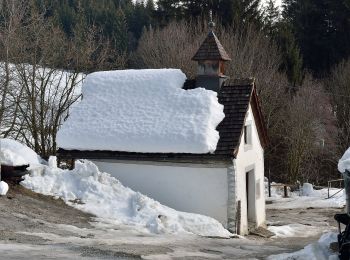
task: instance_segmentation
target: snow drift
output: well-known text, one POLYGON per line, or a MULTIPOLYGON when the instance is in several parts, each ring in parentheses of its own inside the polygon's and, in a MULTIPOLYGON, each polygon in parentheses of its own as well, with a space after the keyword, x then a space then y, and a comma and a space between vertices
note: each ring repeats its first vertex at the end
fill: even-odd
POLYGON ((70 150, 74 149, 83 150, 104 150, 134 152, 161 153, 206 153, 215 151, 219 137, 216 127, 224 119, 223 106, 218 103, 217 93, 212 91, 201 88, 190 90, 181 89, 187 77, 179 69, 159 69, 155 70, 130 70, 97 72, 87 75, 82 88, 83 100, 72 109, 71 114, 58 133, 57 142, 59 147, 70 150))
POLYGON ((86 212, 91 213, 108 223, 113 223, 130 225, 140 230, 155 233, 191 233, 204 236, 211 236, 228 237, 231 235, 217 220, 202 215, 180 212, 163 205, 156 201, 140 193, 123 186, 118 180, 106 173, 100 172, 95 164, 89 161, 77 161, 75 170, 63 170, 54 166, 54 160, 50 160, 49 166, 42 165, 41 169, 36 168, 31 170, 31 175, 26 175, 25 180, 21 182, 23 186, 36 192, 46 195, 58 196, 63 199, 66 203, 86 212))
POLYGON ((10 166, 18 166, 25 165, 40 164, 40 158, 33 150, 17 141, 10 139, 5 139, 7 138, 3 139, 0 139, 0 163, 3 164, 10 166))
POLYGON ((339 172, 344 173, 345 173, 346 170, 349 170, 350 172, 350 147, 343 155, 339 161, 338 164, 338 168, 339 172))
POLYGON ((9 187, 7 183, 3 181, 0 181, 0 196, 2 196, 6 195, 9 189, 9 187))
POLYGON ((303 260, 301 259, 314 260, 334 260, 339 259, 336 253, 332 252, 329 248, 330 243, 338 241, 337 240, 337 234, 335 233, 329 233, 322 235, 318 242, 313 243, 308 245, 303 249, 299 251, 292 253, 286 253, 278 255, 269 256, 267 259, 270 260, 287 260, 298 259, 303 260))

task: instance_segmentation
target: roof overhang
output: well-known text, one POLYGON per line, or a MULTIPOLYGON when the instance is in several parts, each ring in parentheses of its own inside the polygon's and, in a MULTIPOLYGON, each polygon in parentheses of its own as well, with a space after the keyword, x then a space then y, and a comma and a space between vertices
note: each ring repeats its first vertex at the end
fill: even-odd
POLYGON ((60 159, 74 159, 107 160, 130 161, 159 162, 178 163, 215 164, 227 164, 232 161, 233 157, 228 155, 204 154, 195 154, 173 153, 138 153, 130 152, 108 151, 97 151, 99 150, 91 151, 67 150, 59 148, 56 155, 60 159))

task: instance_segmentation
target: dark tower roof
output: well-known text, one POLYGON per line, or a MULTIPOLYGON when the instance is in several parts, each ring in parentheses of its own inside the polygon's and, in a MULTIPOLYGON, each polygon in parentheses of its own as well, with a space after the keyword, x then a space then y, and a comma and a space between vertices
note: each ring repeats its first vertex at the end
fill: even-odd
POLYGON ((205 60, 218 60, 229 61, 231 60, 229 56, 220 42, 212 30, 208 33, 208 35, 204 41, 201 45, 197 52, 193 57, 192 60, 198 61, 205 60))

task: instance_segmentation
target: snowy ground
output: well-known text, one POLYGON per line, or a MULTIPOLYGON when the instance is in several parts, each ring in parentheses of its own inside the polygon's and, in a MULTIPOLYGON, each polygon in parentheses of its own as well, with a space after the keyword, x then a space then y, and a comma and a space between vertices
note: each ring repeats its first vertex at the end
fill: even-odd
POLYGON ((276 255, 271 256, 266 259, 271 260, 291 260, 295 259, 316 260, 334 260, 338 259, 338 258, 337 254, 336 254, 329 249, 329 247, 330 243, 335 242, 337 239, 337 234, 335 233, 329 233, 322 235, 322 237, 316 242, 308 245, 304 248, 303 249, 296 252, 291 253, 287 253, 276 255))
POLYGON ((282 198, 283 190, 282 192, 283 187, 277 188, 272 188, 271 197, 266 198, 267 203, 266 207, 269 209, 280 209, 315 208, 343 208, 345 205, 345 197, 344 190, 341 189, 331 188, 329 193, 330 197, 328 199, 328 189, 326 188, 319 190, 313 190, 310 184, 305 184, 301 191, 289 192, 289 198, 282 198))
MULTIPOLYGON (((62 170, 55 167, 55 161, 52 157, 47 164, 30 163, 31 176, 26 177, 22 184, 36 193, 17 185, 10 184, 9 194, 0 197, 0 250, 4 250, 6 259, 60 259, 64 258, 79 259, 265 259, 315 259, 319 260, 330 259, 336 255, 329 250, 329 243, 335 240, 335 227, 334 214, 342 211, 345 200, 342 192, 327 200, 327 192, 324 190, 314 191, 311 185, 304 185, 301 197, 299 193, 292 193, 290 198, 282 198, 281 191, 275 189, 267 207, 267 219, 268 229, 276 233, 275 237, 267 239, 254 236, 227 239, 231 235, 215 220, 204 216, 176 211, 126 187, 106 173, 101 173, 93 163, 86 161, 77 162, 75 170, 62 170)), ((20 153, 6 158, 25 159, 20 153)), ((332 193, 336 194, 335 188, 332 193)))
POLYGON ((316 242, 323 233, 335 230, 335 223, 332 219, 338 209, 304 209, 298 210, 272 209, 267 211, 267 217, 271 223, 286 225, 295 223, 319 229, 313 233, 309 233, 308 237, 298 237, 298 235, 290 237, 279 237, 268 239, 251 236, 244 238, 225 239, 209 238, 183 233, 175 234, 155 234, 142 232, 122 224, 110 224, 102 223, 92 216, 66 205, 63 201, 31 192, 20 186, 11 186, 8 195, 0 198, 0 249, 6 249, 6 259, 48 259, 60 259, 64 258, 77 259, 263 259, 272 255, 276 255, 298 251, 306 245, 316 242))
POLYGON ((330 243, 337 241, 337 232, 333 225, 335 224, 333 217, 334 213, 342 213, 345 205, 345 196, 342 189, 330 189, 330 198, 328 198, 328 189, 314 190, 311 184, 305 183, 300 191, 292 192, 289 193, 290 198, 282 198, 283 187, 273 187, 271 193, 273 197, 267 198, 267 208, 270 215, 267 222, 269 230, 275 233, 274 239, 288 239, 290 243, 296 239, 300 241, 312 241, 311 237, 315 240, 311 243, 304 243, 308 244, 302 249, 295 252, 273 255, 267 258, 269 260, 290 260, 295 259, 320 260, 337 259, 337 255, 329 249, 330 243), (322 235, 318 241, 315 239, 322 235))

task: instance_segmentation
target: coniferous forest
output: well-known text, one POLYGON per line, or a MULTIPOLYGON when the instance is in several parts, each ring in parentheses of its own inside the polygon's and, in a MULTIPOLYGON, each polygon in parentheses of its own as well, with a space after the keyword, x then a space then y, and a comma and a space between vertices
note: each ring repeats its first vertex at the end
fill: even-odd
POLYGON ((272 0, 262 3, 258 0, 148 0, 135 2, 130 0, 1 0, 0 5, 0 55, 1 61, 0 84, 0 136, 18 139, 24 142, 45 158, 57 150, 55 140, 57 131, 69 111, 69 107, 78 99, 74 94, 74 89, 82 79, 80 75, 99 70, 121 69, 162 68, 170 67, 182 69, 190 79, 196 75, 196 64, 190 60, 208 31, 208 13, 212 10, 216 26, 214 31, 233 60, 228 64, 226 74, 232 78, 255 77, 266 125, 268 129, 270 144, 265 152, 266 160, 264 165, 273 179, 289 183, 308 181, 321 184, 338 177, 336 166, 339 157, 350 144, 350 0, 284 0, 281 8, 277 7, 272 0), (62 71, 69 72, 69 79, 52 81, 45 75, 59 75, 62 71), (66 81, 62 91, 54 91, 62 82, 66 81), (53 98, 45 99, 48 89, 54 94, 53 98), (17 80, 14 85, 11 79, 16 76, 17 80))

